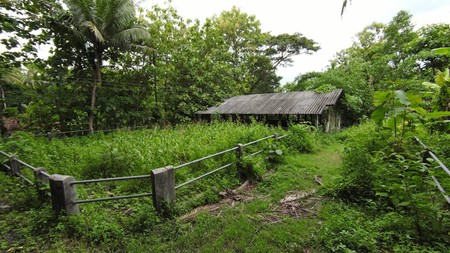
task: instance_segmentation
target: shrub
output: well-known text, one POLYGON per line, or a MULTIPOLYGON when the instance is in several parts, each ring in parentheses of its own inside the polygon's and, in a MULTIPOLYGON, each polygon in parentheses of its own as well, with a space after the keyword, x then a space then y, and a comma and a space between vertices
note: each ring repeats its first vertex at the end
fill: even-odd
POLYGON ((329 192, 332 195, 347 201, 354 201, 358 202, 367 199, 372 199, 376 196, 373 190, 375 173, 377 168, 372 157, 373 153, 385 147, 386 143, 384 136, 375 131, 375 126, 370 123, 366 123, 357 128, 352 128, 353 135, 349 137, 348 144, 344 151, 343 162, 343 167, 339 179, 334 183, 329 192))
POLYGON ((315 131, 314 127, 308 125, 300 124, 296 124, 298 125, 294 125, 290 126, 288 131, 289 135, 287 138, 286 143, 289 149, 295 150, 299 152, 313 152, 315 148, 314 143, 314 137, 312 133, 315 131))
POLYGON ((321 213, 322 216, 325 220, 318 232, 319 233, 318 240, 328 251, 333 252, 377 252, 377 238, 379 235, 365 218, 365 213, 353 208, 351 208, 341 203, 325 206, 321 213))

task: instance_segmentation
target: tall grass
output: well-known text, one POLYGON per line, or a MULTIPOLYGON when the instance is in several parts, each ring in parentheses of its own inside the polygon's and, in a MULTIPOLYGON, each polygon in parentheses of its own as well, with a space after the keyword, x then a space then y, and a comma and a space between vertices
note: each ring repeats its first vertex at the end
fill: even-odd
MULTIPOLYGON (((137 175, 148 175, 154 169, 170 165, 177 165, 234 147, 239 143, 246 143, 278 132, 282 134, 284 130, 271 128, 258 124, 247 125, 226 122, 207 124, 186 124, 164 129, 158 127, 136 131, 120 131, 107 134, 99 134, 88 136, 48 140, 44 137, 36 138, 26 133, 17 133, 0 147, 4 151, 18 155, 20 159, 37 167, 46 167, 51 174, 62 174, 74 176, 78 180, 137 175)), ((190 194, 189 201, 193 195, 199 197, 198 204, 215 201, 213 192, 237 185, 239 181, 235 167, 231 167, 211 177, 179 190, 180 195, 190 194)), ((93 197, 97 191, 103 198, 102 191, 108 194, 149 192, 150 184, 147 179, 117 183, 107 183, 89 186, 80 186, 79 194, 81 198, 93 197)), ((235 153, 231 152, 222 156, 176 170, 176 183, 178 184, 228 163, 235 161, 235 153)), ((258 145, 267 147, 267 142, 258 145)))
MULTIPOLYGON (((278 217, 273 224, 270 217, 279 214, 274 210, 282 196, 291 190, 298 190, 299 185, 306 180, 314 183, 312 177, 302 178, 298 174, 308 170, 309 166, 302 166, 291 158, 286 160, 291 164, 285 166, 277 157, 279 149, 285 151, 281 143, 277 144, 269 141, 264 141, 260 145, 245 147, 247 154, 268 146, 277 151, 253 157, 244 162, 244 167, 255 172, 255 180, 274 181, 270 184, 262 182, 253 191, 262 198, 248 202, 238 202, 233 207, 225 208, 216 215, 204 213, 191 220, 178 218, 167 220, 156 216, 150 198, 134 199, 80 205, 81 215, 68 217, 56 217, 51 214, 51 203, 47 200, 29 206, 22 201, 6 212, 0 223, 0 237, 7 239, 0 246, 0 251, 12 251, 16 249, 25 252, 193 252, 197 251, 210 252, 221 250, 231 252, 270 251, 299 252, 303 248, 309 248, 311 230, 318 225, 314 219, 301 220, 278 217), (274 189, 277 194, 267 194, 274 189), (280 162, 275 164, 268 161, 280 162)), ((77 180, 108 177, 149 174, 153 169, 168 165, 177 165, 234 147, 239 143, 246 143, 275 133, 284 134, 283 130, 257 124, 245 125, 226 122, 209 124, 187 124, 165 129, 158 128, 135 131, 128 131, 52 140, 37 138, 25 133, 19 133, 0 145, 1 150, 18 155, 20 159, 37 167, 46 167, 50 174, 62 174, 73 175, 77 180)), ((197 206, 217 202, 220 198, 218 192, 238 185, 240 181, 235 165, 227 169, 177 190, 176 210, 180 216, 197 206)), ((148 179, 125 182, 93 184, 88 186, 76 186, 80 199, 107 197, 113 195, 132 194, 150 191, 150 183, 148 179)), ((180 183, 235 160, 235 152, 176 170, 176 182, 180 183)), ((13 186, 24 184, 16 178, 0 175, 0 188, 8 191, 0 191, 0 202, 3 197, 9 196, 6 203, 14 203, 12 196, 27 195, 35 189, 13 186)), ((27 201, 38 199, 31 196, 27 201)))

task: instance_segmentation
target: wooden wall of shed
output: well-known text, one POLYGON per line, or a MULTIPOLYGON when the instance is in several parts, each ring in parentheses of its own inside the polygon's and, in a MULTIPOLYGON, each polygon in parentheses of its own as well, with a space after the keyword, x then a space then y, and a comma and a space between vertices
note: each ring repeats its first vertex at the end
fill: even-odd
POLYGON ((328 106, 324 111, 321 118, 321 122, 324 126, 325 133, 326 132, 336 131, 341 129, 341 116, 340 112, 337 108, 336 106, 328 106))

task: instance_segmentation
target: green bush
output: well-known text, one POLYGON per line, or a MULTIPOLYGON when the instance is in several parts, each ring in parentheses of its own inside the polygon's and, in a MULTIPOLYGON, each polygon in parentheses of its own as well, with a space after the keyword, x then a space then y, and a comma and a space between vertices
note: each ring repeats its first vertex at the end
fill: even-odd
POLYGON ((300 124, 296 124, 298 125, 294 125, 290 126, 288 130, 289 136, 287 137, 286 144, 289 149, 298 151, 299 152, 313 152, 315 148, 313 132, 315 131, 314 127, 308 125, 300 124))
POLYGON ((324 220, 321 227, 317 231, 318 235, 317 240, 329 252, 447 252, 448 250, 446 241, 430 240, 428 238, 418 238, 414 218, 410 216, 397 212, 384 212, 376 211, 377 207, 376 203, 372 203, 371 207, 362 208, 338 202, 325 204, 321 212, 322 219, 324 220), (376 212, 371 215, 369 208, 376 212))
MULTIPOLYGON (((344 150, 343 165, 341 175, 328 190, 329 194, 351 204, 358 204, 365 213, 371 213, 380 223, 366 225, 372 229, 374 227, 384 232, 376 237, 388 236, 385 243, 393 247, 398 240, 403 240, 401 245, 409 245, 404 238, 396 238, 392 235, 387 235, 394 230, 406 235, 414 243, 406 248, 417 248, 428 243, 432 249, 439 248, 441 244, 446 244, 450 242, 447 232, 450 224, 448 210, 442 206, 444 202, 431 179, 431 175, 437 175, 443 171, 436 168, 435 164, 426 165, 419 154, 421 149, 409 139, 402 146, 401 151, 393 140, 389 140, 390 131, 379 131, 369 122, 351 130, 353 135, 348 139, 348 147, 344 150), (404 227, 393 227, 388 224, 401 224, 388 217, 379 214, 393 212, 400 215, 404 227), (368 208, 368 203, 375 203, 373 208, 368 208)), ((445 153, 448 145, 444 143, 443 148, 436 141, 438 153, 445 153)))
POLYGON ((328 192, 333 196, 336 196, 343 200, 360 202, 368 199, 372 199, 375 197, 375 193, 373 189, 374 185, 374 179, 377 169, 372 156, 377 151, 384 148, 387 144, 384 136, 375 131, 375 126, 369 122, 351 130, 352 134, 349 138, 343 156, 343 166, 340 177, 335 182, 328 192))
POLYGON ((330 252, 377 252, 377 242, 378 232, 374 230, 374 228, 366 219, 365 213, 353 208, 348 207, 346 204, 336 204, 326 205, 321 212, 324 222, 318 232, 318 241, 330 252))

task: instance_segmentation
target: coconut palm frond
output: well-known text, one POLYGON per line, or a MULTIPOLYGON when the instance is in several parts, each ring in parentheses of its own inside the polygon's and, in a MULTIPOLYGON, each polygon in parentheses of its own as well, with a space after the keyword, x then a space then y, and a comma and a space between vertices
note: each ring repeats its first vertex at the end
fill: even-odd
POLYGON ((24 83, 26 78, 24 76, 20 68, 16 68, 12 69, 3 75, 2 78, 3 81, 9 84, 14 85, 20 86, 24 83))
POLYGON ((124 0, 113 0, 114 3, 108 6, 103 15, 103 19, 105 27, 104 29, 112 32, 116 31, 120 31, 128 28, 132 25, 135 18, 135 9, 132 1, 124 0))
POLYGON ((88 27, 93 34, 94 34, 95 38, 95 40, 101 43, 105 43, 106 40, 102 33, 95 24, 91 21, 85 21, 83 24, 83 26, 88 27))
POLYGON ((31 67, 32 68, 27 68, 23 69, 19 68, 14 68, 9 71, 2 76, 2 80, 7 83, 11 85, 14 85, 18 87, 34 87, 34 77, 37 72, 36 69, 31 67))
POLYGON ((85 21, 94 21, 96 18, 95 5, 95 1, 93 0, 65 0, 64 2, 67 6, 74 19, 74 24, 80 25, 85 21))
POLYGON ((123 46, 127 47, 130 44, 148 39, 149 37, 150 39, 150 35, 147 30, 144 29, 139 27, 133 27, 128 29, 127 29, 120 32, 114 35, 111 39, 112 44, 119 47, 123 46))

